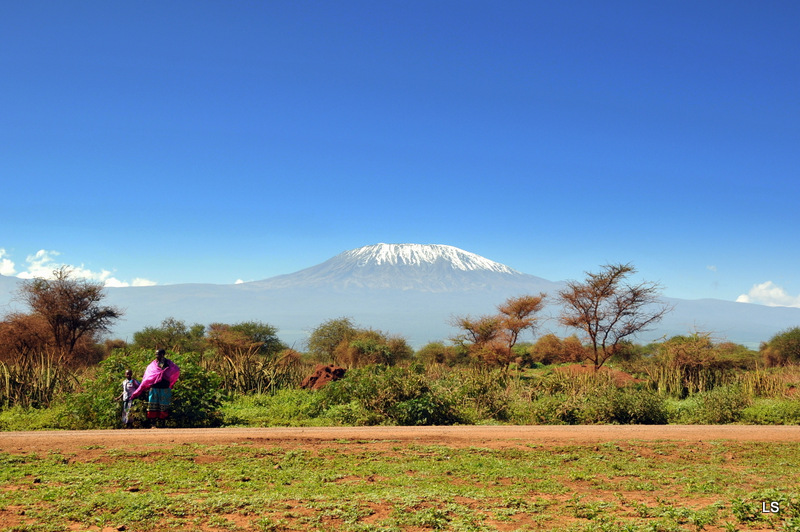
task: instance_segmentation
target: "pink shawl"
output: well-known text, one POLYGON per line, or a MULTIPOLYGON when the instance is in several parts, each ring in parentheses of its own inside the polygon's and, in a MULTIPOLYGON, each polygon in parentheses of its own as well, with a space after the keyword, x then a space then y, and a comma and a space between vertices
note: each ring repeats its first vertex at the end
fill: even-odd
POLYGON ((164 378, 169 382, 169 389, 174 386, 180 375, 180 369, 175 363, 168 359, 166 360, 167 364, 164 368, 159 368, 157 359, 151 362, 145 370, 141 383, 131 396, 132 399, 137 397, 164 378))

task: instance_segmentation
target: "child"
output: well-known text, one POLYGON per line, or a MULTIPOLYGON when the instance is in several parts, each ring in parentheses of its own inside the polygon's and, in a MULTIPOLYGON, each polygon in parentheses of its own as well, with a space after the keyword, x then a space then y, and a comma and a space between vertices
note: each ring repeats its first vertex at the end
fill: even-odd
POLYGON ((131 397, 134 391, 139 387, 140 383, 139 381, 133 378, 131 369, 127 369, 125 372, 125 378, 122 382, 122 393, 115 400, 122 400, 122 418, 123 428, 131 428, 132 424, 129 415, 132 404, 133 398, 131 397))

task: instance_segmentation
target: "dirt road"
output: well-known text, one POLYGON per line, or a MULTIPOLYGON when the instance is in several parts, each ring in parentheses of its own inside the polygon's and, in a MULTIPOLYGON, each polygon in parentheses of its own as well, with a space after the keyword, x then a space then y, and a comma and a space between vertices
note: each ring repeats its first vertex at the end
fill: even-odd
POLYGON ((209 445, 244 442, 272 445, 299 446, 307 445, 316 446, 332 441, 349 440, 380 442, 409 442, 460 447, 468 446, 503 447, 531 444, 574 444, 616 441, 669 441, 692 442, 722 440, 779 442, 800 442, 800 426, 750 426, 728 425, 716 426, 682 425, 645 425, 619 426, 603 425, 599 426, 459 426, 437 427, 358 427, 169 429, 16 432, 0 432, 0 451, 12 453, 49 450, 75 450, 98 446, 117 447, 157 444, 174 444, 195 443, 209 445))

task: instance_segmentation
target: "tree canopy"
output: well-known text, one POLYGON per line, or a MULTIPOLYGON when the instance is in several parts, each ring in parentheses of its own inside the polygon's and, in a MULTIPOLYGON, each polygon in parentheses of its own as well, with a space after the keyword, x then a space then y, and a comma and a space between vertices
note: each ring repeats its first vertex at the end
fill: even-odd
POLYGON ((766 364, 772 366, 781 366, 800 361, 800 327, 794 327, 789 329, 782 331, 773 336, 770 340, 762 345, 760 350, 766 364))
POLYGON ((462 316, 454 318, 454 325, 463 331, 462 335, 456 338, 456 342, 464 346, 475 360, 486 366, 500 366, 507 369, 515 357, 513 349, 523 331, 535 331, 539 318, 538 313, 542 310, 546 296, 543 292, 537 295, 526 295, 510 298, 498 306, 498 314, 478 317, 462 316))
POLYGON ((102 283, 72 277, 72 272, 67 266, 54 271, 54 279, 38 278, 24 282, 20 289, 18 297, 28 305, 34 315, 44 320, 52 337, 53 345, 60 355, 68 359, 72 357, 79 342, 83 339, 95 341, 97 335, 109 331, 112 324, 123 315, 122 310, 101 304, 105 296, 102 283))
POLYGON ((587 272, 587 277, 583 282, 569 281, 565 289, 559 292, 559 299, 563 306, 559 320, 563 325, 581 330, 588 338, 591 348, 589 355, 596 370, 600 368, 607 360, 617 352, 623 340, 645 330, 651 325, 661 320, 671 308, 659 301, 660 286, 656 283, 646 282, 635 284, 628 283, 627 279, 637 271, 631 264, 610 264, 602 267, 601 271, 597 273, 587 272))

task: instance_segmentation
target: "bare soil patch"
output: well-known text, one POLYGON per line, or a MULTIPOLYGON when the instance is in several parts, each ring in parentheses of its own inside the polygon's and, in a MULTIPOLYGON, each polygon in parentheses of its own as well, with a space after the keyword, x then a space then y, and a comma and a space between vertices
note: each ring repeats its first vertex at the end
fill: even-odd
POLYGON ((0 451, 12 453, 57 450, 91 454, 92 449, 114 447, 134 447, 155 444, 174 444, 193 443, 210 445, 249 442, 312 448, 337 440, 381 442, 410 442, 458 447, 473 446, 500 448, 534 444, 595 443, 617 441, 672 441, 697 442, 721 440, 777 442, 800 442, 800 426, 688 425, 646 425, 518 426, 502 426, 395 427, 348 427, 167 429, 63 431, 0 432, 0 451))

